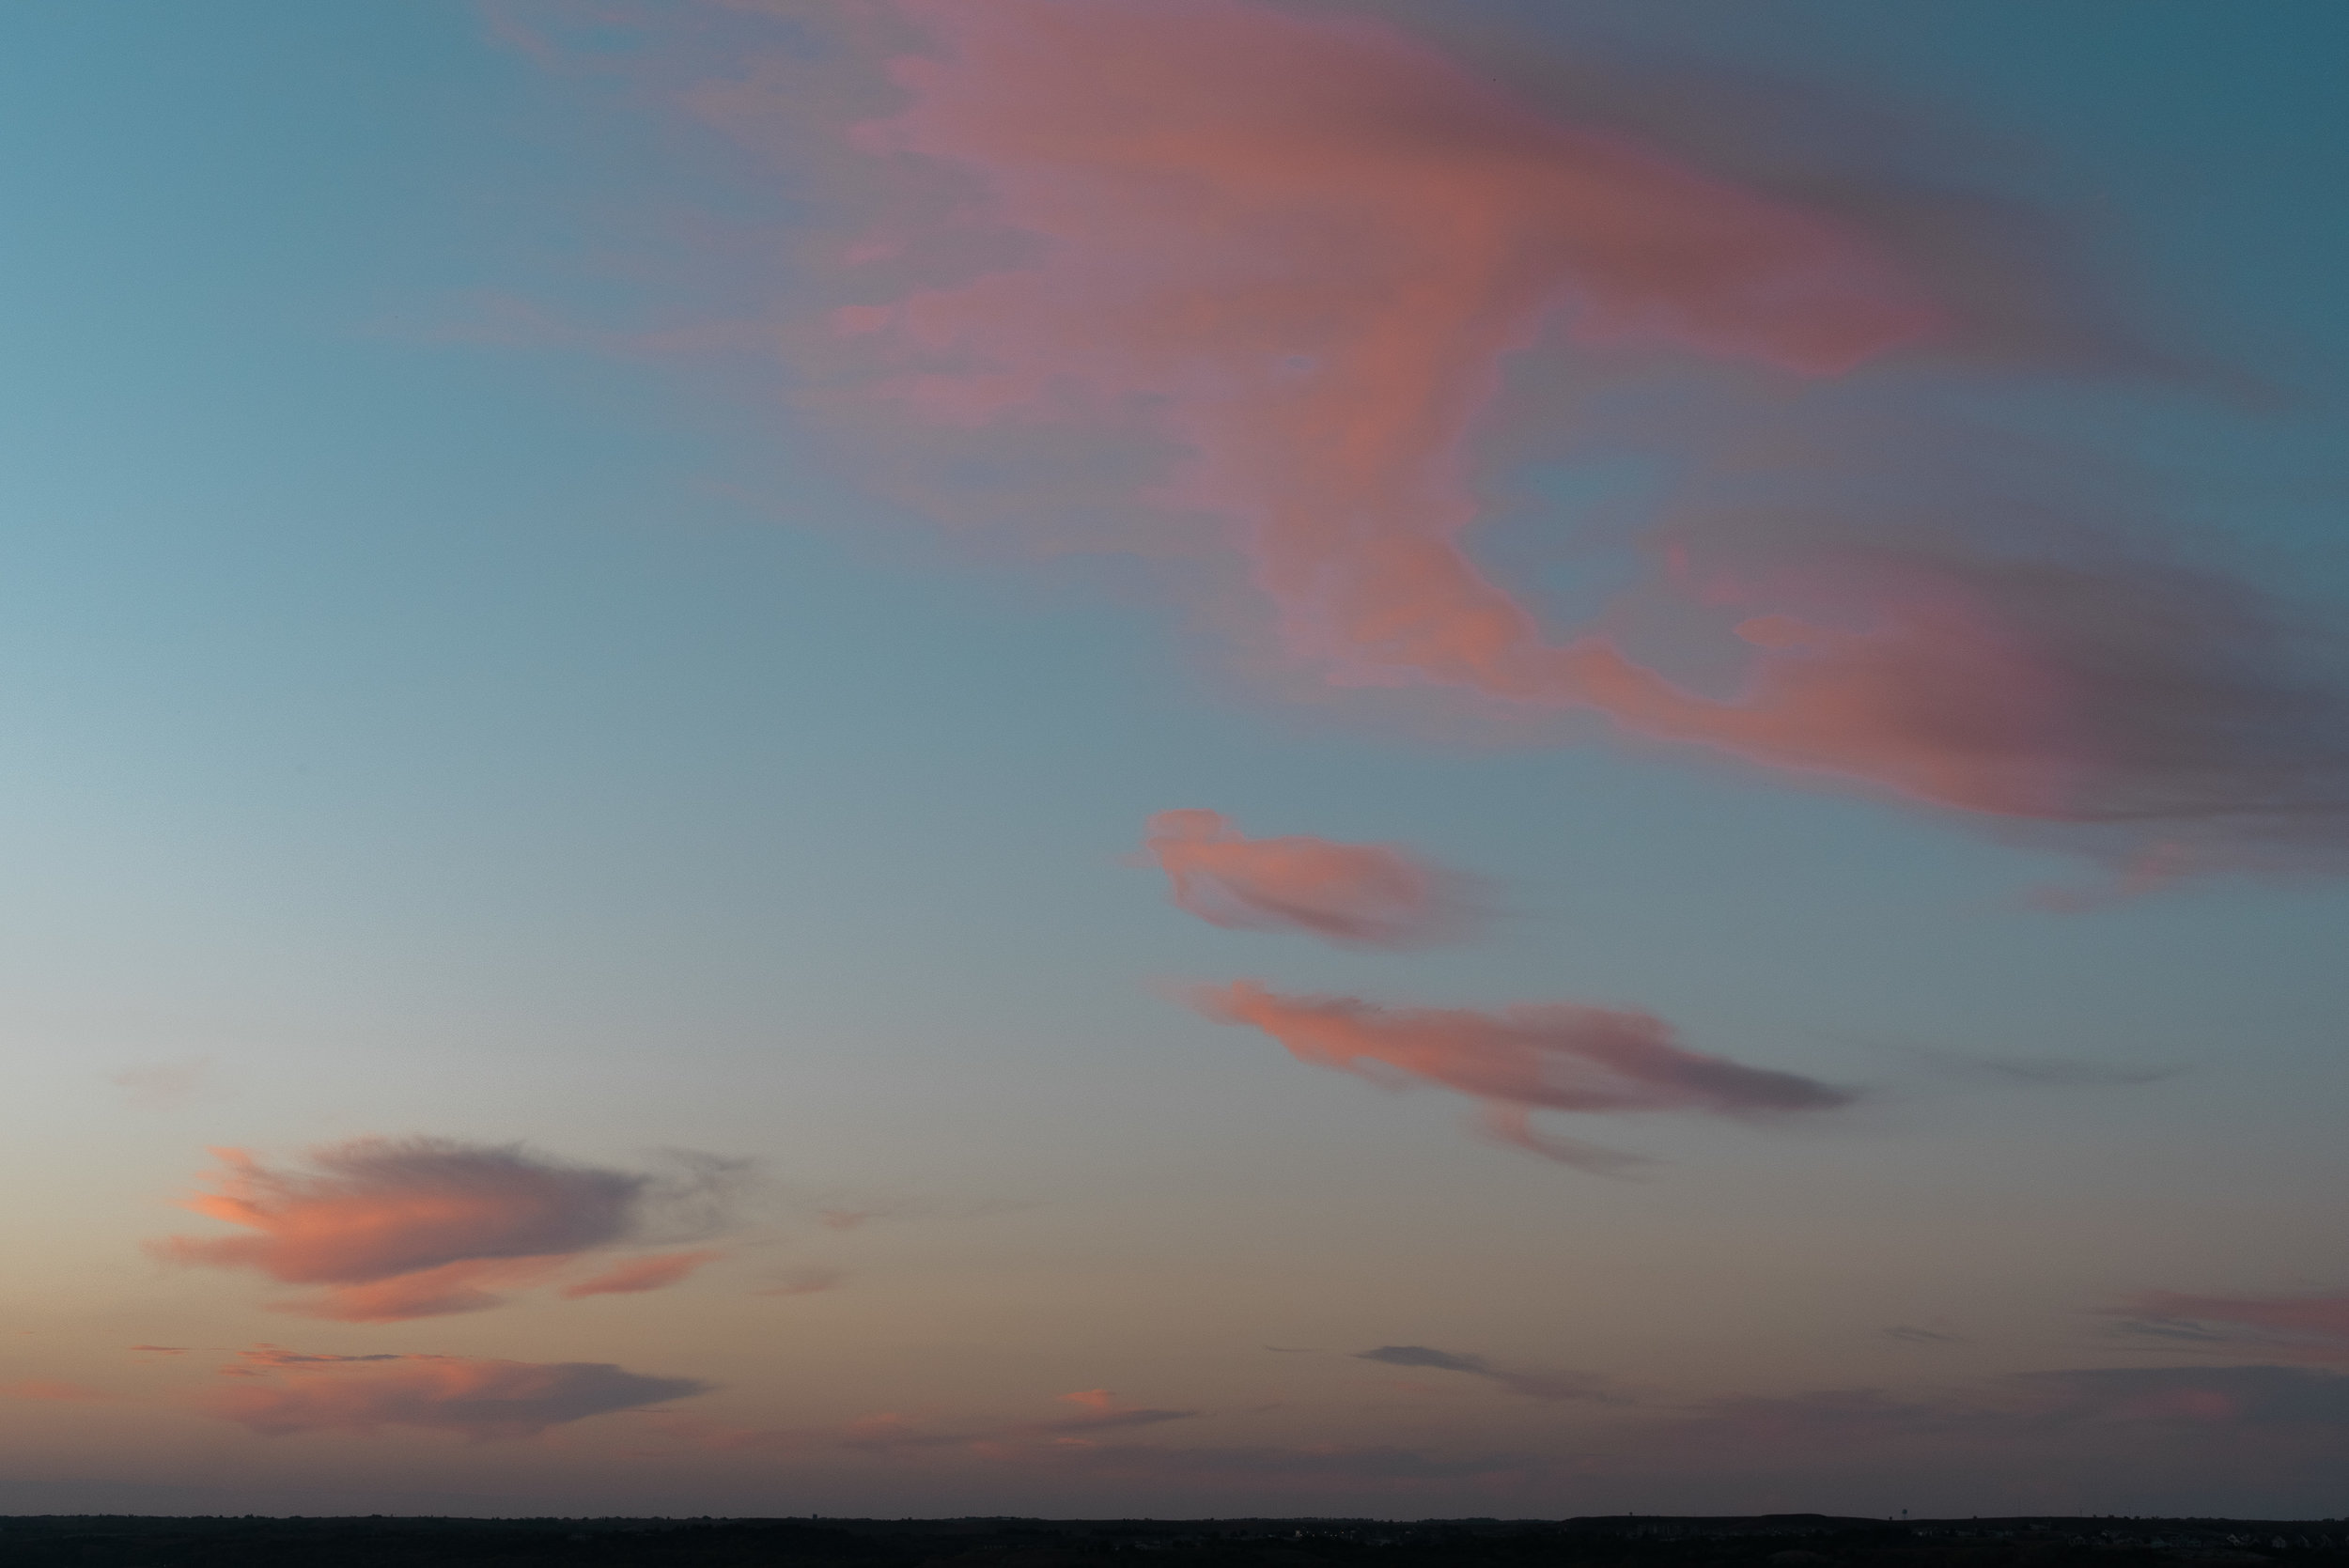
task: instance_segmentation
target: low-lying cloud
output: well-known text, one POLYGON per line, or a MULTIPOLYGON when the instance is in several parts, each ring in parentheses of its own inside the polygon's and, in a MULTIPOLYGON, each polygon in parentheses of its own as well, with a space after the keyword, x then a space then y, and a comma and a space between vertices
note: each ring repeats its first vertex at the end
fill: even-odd
POLYGON ((2014 1374, 1968 1391, 1909 1396, 1869 1387, 1712 1400, 1657 1433, 1672 1446, 1828 1448, 1925 1438, 1958 1444, 2067 1443, 2129 1436, 2157 1439, 2195 1434, 2271 1434, 2337 1444, 2349 1431, 2349 1374, 2315 1368, 2256 1364, 2211 1367, 2135 1367, 2064 1369, 2014 1374))
POLYGON ((2123 1334, 2214 1345, 2256 1345, 2269 1352, 2306 1359, 2349 1360, 2349 1294, 2258 1296, 2211 1296, 2170 1292, 2142 1294, 2114 1312, 2123 1334))
POLYGON ((1618 1170, 1638 1157, 1594 1147, 1534 1129, 1529 1118, 1534 1110, 1597 1115, 1672 1111, 1743 1119, 1840 1108, 1855 1101, 1855 1094, 1797 1074, 1751 1067, 1679 1046, 1670 1026, 1649 1014, 1562 1003, 1516 1007, 1491 1013, 1462 1009, 1394 1009, 1346 997, 1279 995, 1253 980, 1194 992, 1194 1005, 1219 1022, 1255 1027, 1276 1039, 1299 1061, 1355 1074, 1393 1088, 1435 1084, 1479 1099, 1486 1130, 1501 1141, 1573 1166, 1600 1171, 1618 1170))
MULTIPOLYGON (((241 1150, 217 1150, 211 1192, 188 1200, 185 1206, 255 1234, 225 1237, 171 1236, 151 1245, 159 1256, 196 1266, 254 1269, 284 1283, 328 1286, 322 1294, 282 1305, 303 1315, 350 1322, 395 1321, 494 1308, 505 1291, 541 1283, 586 1254, 630 1244, 657 1233, 715 1225, 736 1165, 694 1156, 677 1175, 662 1176, 561 1162, 514 1145, 483 1145, 446 1140, 363 1138, 312 1151, 306 1169, 272 1168, 241 1150)), ((711 1255, 673 1253, 620 1265, 574 1289, 574 1294, 652 1289, 677 1281, 711 1255)))
POLYGON ((1123 1406, 1110 1389, 1098 1388, 1075 1391, 1059 1396, 1062 1402, 1079 1406, 1081 1414, 1035 1423, 1022 1431, 1059 1436, 1106 1430, 1152 1425, 1195 1418, 1201 1412, 1190 1409, 1123 1406))
POLYGON ((1200 808, 1156 813, 1147 823, 1144 851, 1167 875, 1174 903, 1203 920, 1226 928, 1299 931, 1344 946, 1398 949, 1432 946, 1470 936, 1483 915, 1472 878, 1431 864, 1396 845, 1340 843, 1305 834, 1251 840, 1220 813, 1200 808))
POLYGON ((196 1401, 203 1412, 237 1422, 266 1437, 338 1430, 368 1435, 389 1425, 450 1432, 476 1441, 532 1437, 551 1426, 707 1392, 713 1386, 696 1379, 643 1375, 608 1363, 541 1363, 429 1355, 303 1356, 265 1347, 229 1370, 239 1380, 210 1391, 196 1401))

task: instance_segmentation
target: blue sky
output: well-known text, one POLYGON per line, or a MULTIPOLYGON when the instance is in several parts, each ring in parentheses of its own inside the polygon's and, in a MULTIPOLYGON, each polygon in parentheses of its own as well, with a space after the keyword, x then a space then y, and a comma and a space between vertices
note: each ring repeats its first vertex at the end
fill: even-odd
MULTIPOLYGON (((750 298, 758 242, 815 220, 668 94, 705 56, 635 75, 549 68, 465 5, 118 4, 18 17, 5 64, 0 400, 0 851, 15 1282, 0 1295, 0 1385, 65 1379, 92 1396, 0 1402, 0 1506, 89 1507, 429 1511, 1591 1513, 1632 1507, 2320 1512, 2349 1421, 2303 1434, 2264 1478, 2202 1461, 2239 1433, 2170 1435, 2142 1482, 1929 1451, 1579 1467, 1573 1456, 1750 1396, 1857 1388, 1961 1401, 2025 1372, 2274 1361, 2334 1378, 2305 1344, 2116 1341, 2105 1315, 2154 1291, 2261 1300, 2349 1293, 2338 1235, 2344 897, 2337 879, 2219 876, 2076 915, 2029 908, 2033 889, 2095 883, 2093 864, 1995 828, 1632 746, 1506 742, 1425 701, 1263 679, 1166 573, 952 540, 843 461, 755 356, 641 352, 626 334, 791 304, 750 298), (277 1160, 363 1135, 434 1137, 633 1170, 677 1147, 754 1161, 715 1263, 676 1290, 371 1325, 287 1319, 262 1279, 152 1261, 214 1145, 277 1160), (1168 988, 1249 975, 1295 990, 1471 1009, 1560 1000, 1653 1011, 1696 1049, 1865 1089, 1849 1113, 1781 1129, 1656 1117, 1591 1132, 1660 1159, 1640 1182, 1597 1179, 1475 1139, 1456 1094, 1379 1092, 1195 1017, 1168 988), (257 1436, 200 1407, 210 1363, 259 1341, 308 1350, 618 1364, 714 1391, 474 1451, 436 1431, 257 1436), (1479 943, 1371 955, 1197 922, 1133 856, 1151 812, 1219 809, 1251 833, 1392 842, 1491 880, 1502 915, 1479 943), (973 1433, 1091 1388, 1201 1416, 1146 1437, 1259 1459, 1097 1471, 928 1449, 877 1455, 826 1438, 879 1411, 973 1433), (1558 1406, 1352 1358, 1395 1343, 1620 1378, 1627 1406, 1558 1406), (1299 1483, 1271 1457, 1333 1444, 1520 1457, 1466 1480, 1299 1483), (770 1450, 711 1448, 717 1428, 802 1434, 770 1450)), ((2182 552, 2288 596, 2322 629, 2349 591, 2341 514, 2345 28, 2324 7, 1787 3, 1361 7, 1471 58, 1487 24, 1558 50, 1657 51, 1890 105, 1930 130, 1950 168, 2087 235, 2093 294, 2167 349, 2205 354, 2277 397, 2014 374, 1950 380, 1947 405, 2143 464, 2177 512, 2182 552)), ((1571 576, 1574 506, 1631 458, 1584 449, 1562 471, 1515 470, 1486 560, 1571 576)), ((650 55, 697 8, 662 2, 610 48, 650 55)))

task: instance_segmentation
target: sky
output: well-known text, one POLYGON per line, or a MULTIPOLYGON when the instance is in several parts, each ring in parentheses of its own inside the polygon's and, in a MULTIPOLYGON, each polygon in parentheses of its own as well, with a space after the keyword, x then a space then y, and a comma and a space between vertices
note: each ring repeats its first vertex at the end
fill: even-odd
POLYGON ((1630 1512, 2333 1514, 2349 1441, 2349 1257, 2343 1251, 2349 681, 2342 647, 2349 12, 2132 0, 516 0, 113 2, 12 15, 0 90, 0 838, 8 1269, 0 1289, 0 1511, 140 1513, 1547 1516, 1630 1512))

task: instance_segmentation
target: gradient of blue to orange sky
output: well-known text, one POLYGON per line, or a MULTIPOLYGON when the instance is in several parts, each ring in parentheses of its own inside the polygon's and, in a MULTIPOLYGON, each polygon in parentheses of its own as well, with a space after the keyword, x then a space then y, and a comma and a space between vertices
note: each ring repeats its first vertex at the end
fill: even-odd
POLYGON ((0 1508, 10 1512, 1361 1514, 1761 1511, 2339 1514, 2349 1444, 2348 1018, 2349 675, 2343 664, 2349 10, 2147 0, 110 0, 8 17, 0 263, 0 730, 8 1268, 0 1305, 0 1508))

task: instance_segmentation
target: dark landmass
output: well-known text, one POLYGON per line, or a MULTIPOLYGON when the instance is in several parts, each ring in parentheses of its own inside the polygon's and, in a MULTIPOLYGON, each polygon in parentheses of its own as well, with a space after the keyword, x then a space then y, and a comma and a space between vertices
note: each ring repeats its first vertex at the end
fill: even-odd
POLYGON ((459 1518, 74 1515, 0 1516, 0 1563, 8 1568, 532 1568, 557 1564, 597 1568, 1144 1568, 1167 1553, 1185 1568, 2247 1568, 2263 1563, 2349 1568, 2349 1520, 2281 1521, 2122 1517, 2033 1517, 1901 1521, 1808 1514, 1735 1517, 1614 1515, 1554 1520, 1447 1519, 1406 1523, 1344 1518, 1159 1520, 933 1519, 464 1519, 459 1518))

